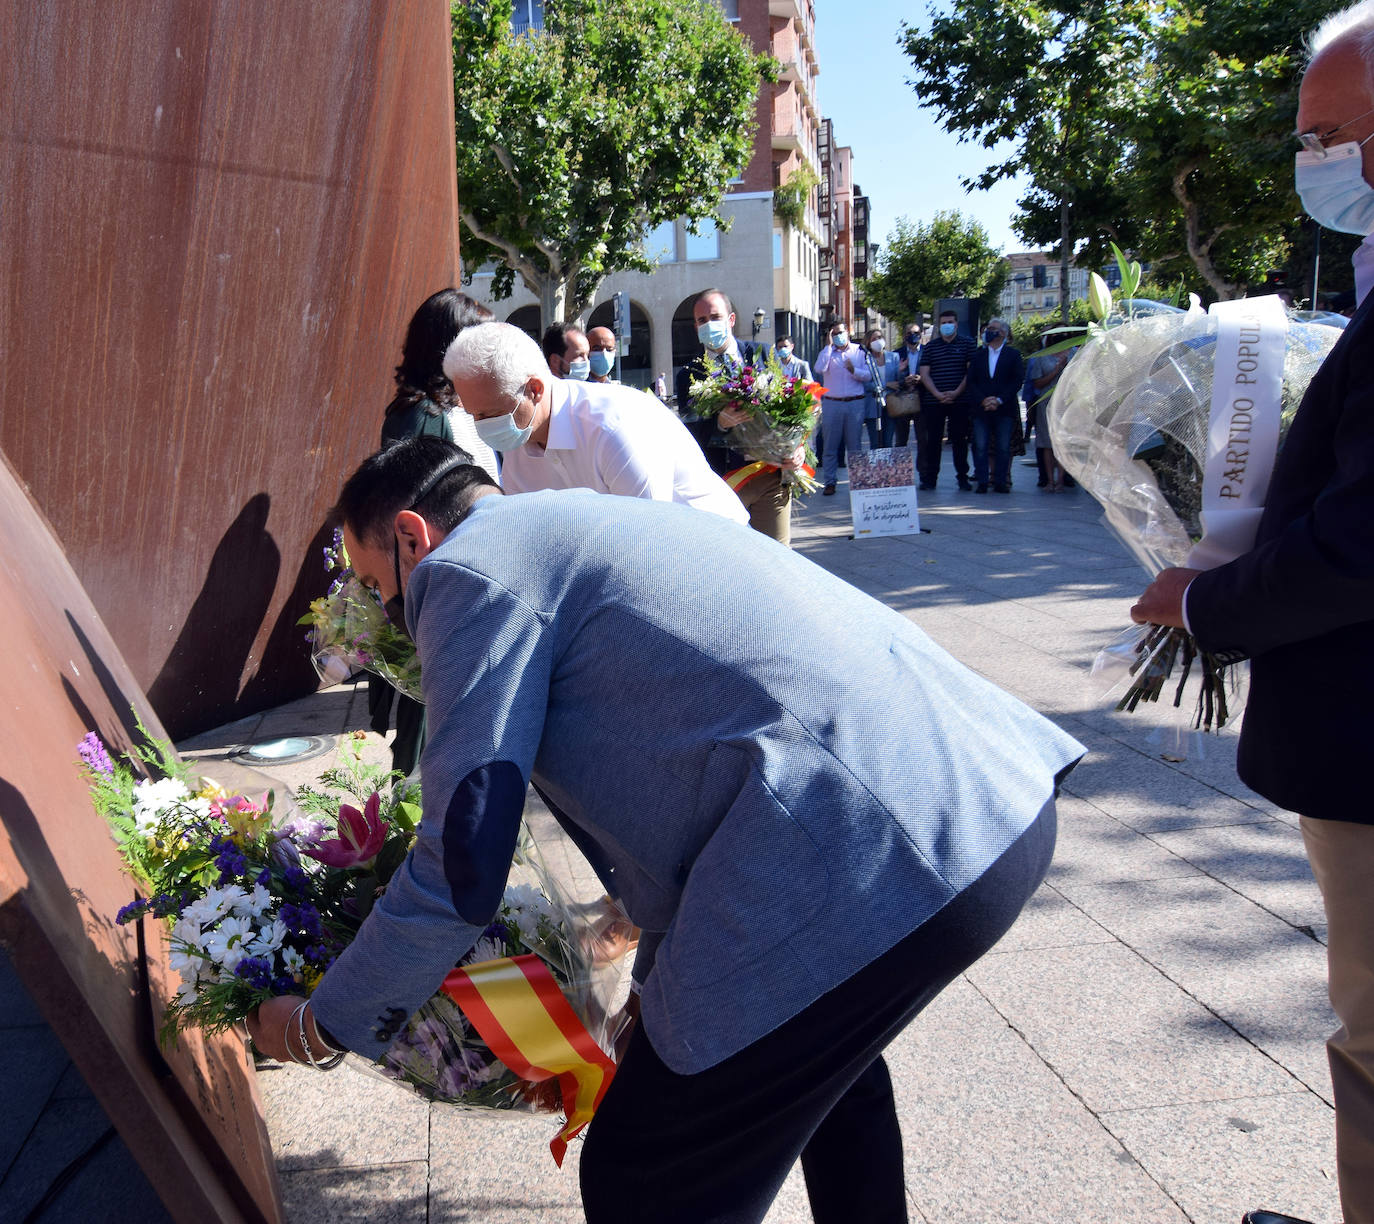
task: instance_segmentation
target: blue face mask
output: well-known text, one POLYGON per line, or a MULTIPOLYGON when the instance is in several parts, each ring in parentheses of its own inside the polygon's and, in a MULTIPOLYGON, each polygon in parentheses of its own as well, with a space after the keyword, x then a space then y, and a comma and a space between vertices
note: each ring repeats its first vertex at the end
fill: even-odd
POLYGON ((792 354, 792 350, 790 346, 781 346, 776 350, 779 360, 784 363, 790 360, 792 354))
POLYGON ((474 418, 475 429, 480 439, 494 450, 500 452, 512 451, 525 444, 532 432, 534 418, 532 413, 530 424, 524 427, 518 426, 515 421, 515 412, 506 415, 486 418, 474 418))
POLYGON ((949 323, 941 323, 939 326, 940 335, 947 340, 953 338, 957 331, 957 324, 949 323))
POLYGON ((1321 225, 1332 230, 1365 236, 1374 233, 1374 189, 1363 177, 1362 143, 1347 142, 1327 148, 1325 158, 1304 150, 1295 155, 1295 185, 1306 213, 1321 225))
POLYGON ((601 350, 591 351, 589 359, 591 373, 598 377, 606 377, 610 372, 614 363, 614 357, 612 353, 601 350))
POLYGON ((567 377, 574 380, 583 381, 588 378, 591 366, 588 358, 578 358, 569 363, 567 377))
POLYGON ((697 330, 698 338, 705 347, 714 351, 718 351, 724 348, 730 335, 728 321, 712 319, 701 324, 697 330))

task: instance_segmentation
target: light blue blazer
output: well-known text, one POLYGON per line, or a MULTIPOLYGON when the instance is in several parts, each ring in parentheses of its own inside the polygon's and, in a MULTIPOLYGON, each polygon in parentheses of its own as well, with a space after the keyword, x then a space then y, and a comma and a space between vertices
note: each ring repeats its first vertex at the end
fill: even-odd
POLYGON ((1038 814, 1083 747, 1045 719, 952 659, 911 622, 785 547, 738 524, 679 505, 576 491, 485 497, 408 580, 405 611, 421 657, 430 736, 423 754, 424 814, 418 845, 351 945, 327 972, 314 997, 317 1017, 347 1046, 374 1055, 476 940, 500 901, 527 783, 531 778, 591 852, 607 884, 646 933, 635 972, 643 984, 642 1022, 658 1054, 680 1074, 706 1069, 758 1039, 883 953, 979 878, 1038 814))

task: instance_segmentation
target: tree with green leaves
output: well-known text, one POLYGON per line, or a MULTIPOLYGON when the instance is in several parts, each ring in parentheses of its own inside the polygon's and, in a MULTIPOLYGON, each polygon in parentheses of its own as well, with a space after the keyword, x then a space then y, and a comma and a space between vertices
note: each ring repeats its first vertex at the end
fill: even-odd
POLYGON ((1190 287, 1222 299, 1239 295, 1283 263, 1300 211, 1292 186, 1292 129, 1304 34, 1342 0, 957 0, 925 33, 904 27, 900 36, 918 71, 912 85, 922 100, 941 109, 947 130, 991 147, 1010 140, 1015 151, 967 185, 985 188, 1022 170, 1032 178, 1015 229, 1029 244, 1058 245, 1065 264, 1081 242, 1080 262, 1107 264, 1111 242, 1137 252, 1165 279, 1184 274, 1190 287))
POLYGON ((776 62, 758 55, 709 0, 545 0, 543 30, 514 33, 511 0, 457 1, 452 10, 458 191, 464 260, 469 267, 494 263, 493 294, 508 297, 518 276, 540 300, 544 325, 571 317, 590 301, 602 279, 616 270, 653 270, 642 244, 649 229, 679 217, 726 226, 719 209, 729 180, 743 172, 752 152, 756 101, 761 83, 776 78, 776 62))
POLYGON ((898 37, 916 72, 910 83, 921 101, 939 112, 943 126, 962 141, 976 140, 990 149, 1011 144, 1010 152, 964 186, 982 189, 1023 172, 1028 173, 1044 201, 1057 210, 1062 317, 1068 319, 1068 266, 1085 222, 1077 213, 1100 204, 1100 193, 1112 186, 1121 153, 1111 124, 1123 108, 1127 90, 1141 57, 1156 4, 1151 0, 955 0, 947 9, 934 12, 925 31, 903 23, 898 37))
POLYGON ((982 315, 995 314, 1008 270, 1000 252, 992 247, 981 223, 956 211, 939 211, 929 223, 916 223, 899 216, 878 256, 876 271, 862 284, 863 302, 894 320, 908 321, 925 309, 932 309, 937 298, 966 297, 977 300, 982 315))

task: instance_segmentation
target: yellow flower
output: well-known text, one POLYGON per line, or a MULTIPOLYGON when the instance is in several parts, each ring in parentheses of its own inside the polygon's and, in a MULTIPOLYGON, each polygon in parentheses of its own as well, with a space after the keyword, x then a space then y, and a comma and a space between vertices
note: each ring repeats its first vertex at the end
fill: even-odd
POLYGON ((311 968, 307 968, 302 971, 302 978, 303 984, 308 994, 312 994, 324 976, 322 971, 311 968))

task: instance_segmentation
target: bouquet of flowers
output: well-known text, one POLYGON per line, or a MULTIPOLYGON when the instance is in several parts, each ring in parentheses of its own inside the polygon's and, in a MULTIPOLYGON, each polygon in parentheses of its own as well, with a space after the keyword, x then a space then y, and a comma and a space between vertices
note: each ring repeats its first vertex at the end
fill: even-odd
MULTIPOLYGON (((712 416, 724 409, 748 409, 750 417, 729 430, 730 447, 747 455, 754 470, 776 470, 805 444, 816 423, 824 388, 820 384, 785 375, 775 355, 771 352, 760 366, 720 364, 690 383, 693 408, 703 417, 712 416)), ((782 483, 795 485, 801 493, 810 493, 819 485, 814 476, 815 455, 806 448, 806 468, 782 471, 782 483)))
POLYGON ((325 570, 332 575, 328 593, 311 602, 309 612, 297 623, 310 627, 306 637, 311 646, 312 660, 321 677, 335 684, 344 681, 359 667, 383 677, 405 695, 422 702, 419 661, 413 643, 404 631, 392 623, 375 592, 363 586, 351 568, 342 539, 342 533, 336 528, 332 543, 324 549, 325 570))
MULTIPOLYGON (((1275 299, 1220 303, 1208 314, 1193 297, 1189 310, 1132 299, 1141 271, 1117 251, 1124 300, 1115 308, 1106 285, 1096 274, 1090 301, 1098 317, 1082 347, 1064 370, 1048 407, 1057 458, 1103 506, 1107 521, 1152 576, 1167 567, 1212 568, 1251 548, 1273 460, 1313 375, 1340 335, 1336 328, 1284 313, 1275 299)), ((1229 718, 1237 678, 1181 628, 1134 625, 1098 656, 1093 672, 1101 678, 1127 673, 1130 681, 1116 708, 1134 710, 1141 701, 1158 701, 1177 666, 1183 669, 1173 692, 1176 708, 1195 663, 1202 680, 1192 725, 1203 730, 1221 729, 1229 718)))
MULTIPOLYGON (((338 954, 348 945, 412 845, 420 815, 419 788, 399 774, 363 762, 358 741, 350 740, 340 763, 291 800, 231 793, 190 773, 169 745, 145 734, 128 760, 115 761, 93 733, 78 748, 96 808, 105 817, 141 893, 116 916, 121 924, 149 915, 169 925, 172 966, 182 983, 163 1020, 164 1042, 187 1027, 217 1032, 241 1022, 263 1001, 281 994, 309 994, 338 954)), ((403 1027, 377 1068, 434 1100, 481 1108, 567 1112, 568 1125, 553 1146, 559 1160, 567 1137, 584 1125, 614 1071, 610 1052, 622 1018, 609 1006, 619 987, 629 925, 604 897, 580 906, 565 900, 527 829, 523 829, 512 875, 497 915, 441 988, 403 1027), (469 1007, 484 974, 522 972, 544 1005, 535 1028, 551 1019, 580 1057, 550 1066, 521 1042, 526 1016, 469 1007)))

